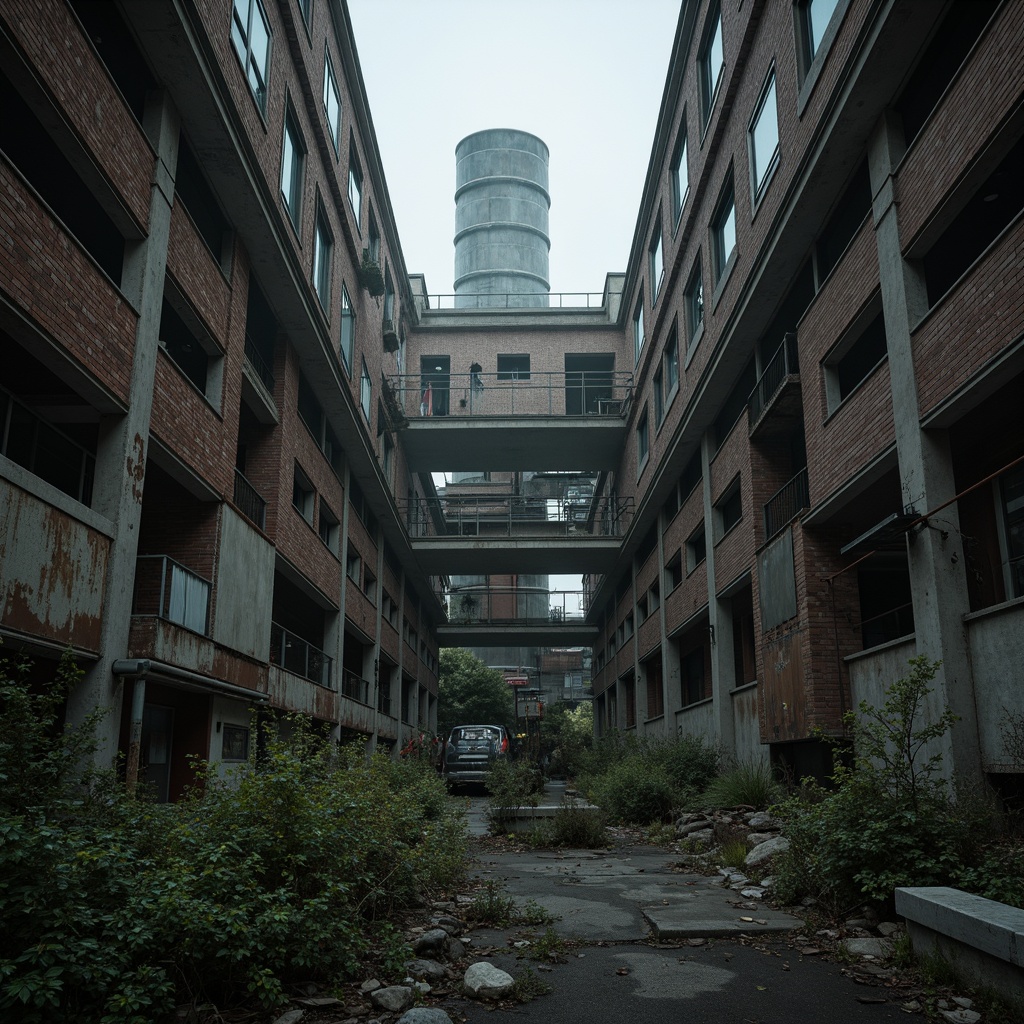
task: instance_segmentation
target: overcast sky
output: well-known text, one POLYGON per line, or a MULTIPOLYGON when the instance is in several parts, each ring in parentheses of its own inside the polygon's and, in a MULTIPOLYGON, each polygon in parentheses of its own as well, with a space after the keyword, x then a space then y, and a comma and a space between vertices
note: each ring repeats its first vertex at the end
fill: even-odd
POLYGON ((601 292, 606 273, 625 270, 651 150, 680 3, 675 0, 499 0, 348 0, 360 62, 408 272, 425 274, 430 294, 453 291, 455 146, 463 137, 486 128, 514 128, 538 135, 550 148, 550 290, 601 292))

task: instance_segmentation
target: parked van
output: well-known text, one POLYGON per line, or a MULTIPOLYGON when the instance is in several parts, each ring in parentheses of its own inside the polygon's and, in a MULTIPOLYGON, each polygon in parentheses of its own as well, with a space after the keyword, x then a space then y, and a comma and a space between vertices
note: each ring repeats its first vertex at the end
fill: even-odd
POLYGON ((451 788, 466 783, 482 784, 493 763, 498 759, 509 756, 510 742, 506 729, 499 725, 462 725, 453 728, 446 741, 442 756, 442 774, 451 788))

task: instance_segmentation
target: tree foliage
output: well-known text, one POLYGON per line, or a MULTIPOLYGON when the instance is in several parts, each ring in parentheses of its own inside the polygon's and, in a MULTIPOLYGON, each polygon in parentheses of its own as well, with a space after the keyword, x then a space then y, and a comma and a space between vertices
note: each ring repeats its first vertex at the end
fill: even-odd
POLYGON ((439 665, 438 731, 443 735, 458 724, 496 724, 510 727, 513 723, 514 705, 512 691, 500 672, 489 668, 466 649, 446 648, 440 650, 439 665))

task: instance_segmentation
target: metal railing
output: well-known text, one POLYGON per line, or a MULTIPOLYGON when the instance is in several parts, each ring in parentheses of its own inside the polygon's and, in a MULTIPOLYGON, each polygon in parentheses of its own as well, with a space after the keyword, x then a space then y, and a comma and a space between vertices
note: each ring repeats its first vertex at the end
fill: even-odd
POLYGON ((276 665, 317 685, 333 690, 332 677, 332 658, 309 642, 276 623, 272 623, 270 653, 270 663, 276 665))
POLYGON ((787 377, 799 374, 797 334, 787 333, 782 344, 764 369, 748 399, 749 422, 753 424, 770 404, 787 377))
POLYGON ((259 378, 266 388, 268 392, 273 393, 275 380, 272 370, 267 365, 260 353, 255 343, 247 333, 245 337, 244 352, 246 360, 250 363, 259 378))
POLYGON ((392 713, 392 700, 390 688, 381 685, 378 690, 377 709, 380 713, 390 717, 392 713))
POLYGON ((878 615, 861 621, 861 634, 862 642, 864 650, 911 635, 915 629, 912 603, 908 603, 878 615))
POLYGON ((8 391, 0 389, 0 453, 22 467, 84 505, 91 505, 95 468, 95 455, 40 417, 8 391))
POLYGON ((138 556, 137 561, 132 614, 138 616, 156 616, 203 635, 209 635, 210 583, 168 556, 163 555, 138 556))
POLYGON ((604 307, 606 299, 620 296, 619 292, 581 292, 471 292, 427 294, 420 299, 425 309, 444 310, 467 309, 591 309, 604 307))
POLYGON ((583 591, 548 590, 539 588, 457 584, 448 589, 445 599, 450 624, 500 624, 509 623, 537 625, 584 621, 583 591))
POLYGON ((807 471, 806 467, 801 470, 769 499, 763 507, 765 539, 769 539, 788 524, 803 510, 809 508, 809 489, 807 471))
POLYGON ((542 371, 516 370, 497 372, 448 373, 443 368, 435 371, 394 375, 389 378, 388 383, 398 409, 408 419, 470 415, 505 416, 581 416, 622 417, 633 394, 633 373, 607 370, 573 371, 542 371))
POLYGON ((236 468, 235 473, 233 501, 242 514, 262 530, 265 529, 265 516, 267 503, 245 476, 236 468))
POLYGON ((625 533, 634 511, 633 498, 601 496, 574 501, 558 498, 498 494, 494 495, 455 495, 442 498, 418 498, 398 503, 407 523, 410 535, 416 537, 447 535, 489 537, 508 536, 620 536, 625 533))
POLYGON ((357 673, 343 668, 341 688, 342 695, 363 704, 369 704, 370 682, 361 678, 357 673))

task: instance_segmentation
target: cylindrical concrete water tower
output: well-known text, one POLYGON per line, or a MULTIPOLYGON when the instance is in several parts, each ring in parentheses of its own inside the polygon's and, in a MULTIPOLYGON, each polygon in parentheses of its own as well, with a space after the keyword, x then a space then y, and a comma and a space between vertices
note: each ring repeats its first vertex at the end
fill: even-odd
POLYGON ((465 137, 456 147, 457 171, 455 257, 455 307, 529 306, 548 306, 549 279, 548 184, 548 147, 531 133, 509 129, 487 129, 465 137))

